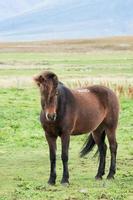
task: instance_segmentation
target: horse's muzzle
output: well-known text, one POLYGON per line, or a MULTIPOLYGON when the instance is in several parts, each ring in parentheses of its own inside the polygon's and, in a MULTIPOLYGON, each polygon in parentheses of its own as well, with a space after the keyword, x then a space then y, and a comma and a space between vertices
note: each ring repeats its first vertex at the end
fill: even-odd
POLYGON ((51 113, 53 114, 46 113, 46 119, 49 121, 55 121, 57 116, 56 113, 51 113))

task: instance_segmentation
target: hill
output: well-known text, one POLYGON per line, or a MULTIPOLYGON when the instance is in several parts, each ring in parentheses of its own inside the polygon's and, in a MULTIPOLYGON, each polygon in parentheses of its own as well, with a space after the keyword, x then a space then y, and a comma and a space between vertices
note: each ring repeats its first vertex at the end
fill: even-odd
POLYGON ((64 53, 62 52, 71 53, 85 53, 93 51, 124 51, 132 51, 133 49, 133 36, 125 36, 123 37, 111 37, 95 39, 85 39, 65 40, 56 40, 46 41, 26 42, 1 42, 0 45, 0 52, 38 52, 53 53, 57 52, 64 53))
POLYGON ((0 40, 3 41, 17 41, 15 40, 22 41, 42 40, 55 39, 63 39, 84 38, 101 37, 106 36, 129 35, 133 35, 133 14, 132 10, 133 6, 133 1, 129 0, 125 1, 121 0, 114 1, 112 2, 108 0, 93 0, 95 1, 85 0, 82 1, 78 0, 65 0, 61 1, 57 0, 54 3, 50 0, 48 5, 43 3, 36 7, 27 11, 8 18, 0 21, 0 40))

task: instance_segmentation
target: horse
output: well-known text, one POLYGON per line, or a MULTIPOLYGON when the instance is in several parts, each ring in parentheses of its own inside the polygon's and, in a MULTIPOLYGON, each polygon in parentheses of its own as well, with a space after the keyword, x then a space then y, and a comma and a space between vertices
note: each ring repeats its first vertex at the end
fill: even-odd
POLYGON ((56 141, 59 136, 61 139, 61 145, 62 149, 61 156, 63 167, 63 173, 62 177, 61 184, 69 184, 69 179, 68 160, 70 136, 74 136, 86 133, 89 133, 87 140, 84 145, 80 153, 81 158, 82 157, 89 153, 93 148, 96 144, 98 146, 99 158, 99 165, 97 173, 95 177, 97 179, 101 179, 105 172, 106 153, 107 147, 105 140, 106 135, 109 142, 111 157, 110 167, 107 179, 113 179, 116 171, 116 160, 117 148, 116 131, 118 123, 119 111, 119 104, 118 99, 115 94, 112 90, 104 86, 94 85, 84 88, 74 89, 76 90, 70 89, 60 82, 56 74, 52 72, 48 71, 44 71, 38 75, 34 77, 34 80, 38 86, 40 91, 41 101, 41 106, 40 121, 43 128, 45 132, 46 139, 48 143, 49 147, 50 165, 50 174, 48 182, 50 185, 54 185, 56 182, 56 141))

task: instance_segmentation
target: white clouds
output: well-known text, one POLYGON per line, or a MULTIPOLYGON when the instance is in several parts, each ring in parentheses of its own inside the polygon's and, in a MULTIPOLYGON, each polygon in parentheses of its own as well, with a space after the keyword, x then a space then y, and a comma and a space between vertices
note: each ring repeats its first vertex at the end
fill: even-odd
POLYGON ((0 20, 11 17, 12 16, 22 13, 35 7, 43 3, 46 3, 44 2, 48 0, 3 0, 5 1, 0 1, 0 20))
POLYGON ((66 5, 66 9, 67 7, 67 5, 72 4, 75 2, 76 4, 81 1, 79 0, 3 0, 5 1, 0 1, 0 21, 11 18, 15 16, 24 15, 24 14, 29 13, 36 12, 38 9, 43 7, 44 10, 53 9, 57 7, 55 6, 62 6, 66 5))
POLYGON ((3 0, 5 1, 0 1, 0 21, 17 15, 21 15, 27 12, 33 12, 37 9, 42 7, 47 9, 56 7, 58 5, 68 4, 77 1, 77 2, 80 0, 3 0))

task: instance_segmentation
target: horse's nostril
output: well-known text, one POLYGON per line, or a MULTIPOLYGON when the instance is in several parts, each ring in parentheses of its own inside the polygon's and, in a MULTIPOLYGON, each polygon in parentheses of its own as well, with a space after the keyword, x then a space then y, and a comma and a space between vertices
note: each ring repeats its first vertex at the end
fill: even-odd
POLYGON ((54 116, 54 120, 56 120, 57 115, 56 114, 55 112, 53 118, 54 116))
POLYGON ((56 113, 52 113, 54 114, 46 114, 46 118, 49 120, 54 121, 56 120, 56 113))
POLYGON ((50 119, 51 117, 51 115, 49 114, 47 114, 47 118, 50 119))
POLYGON ((51 116, 51 120, 54 120, 55 122, 56 118, 56 113, 53 113, 51 116))

